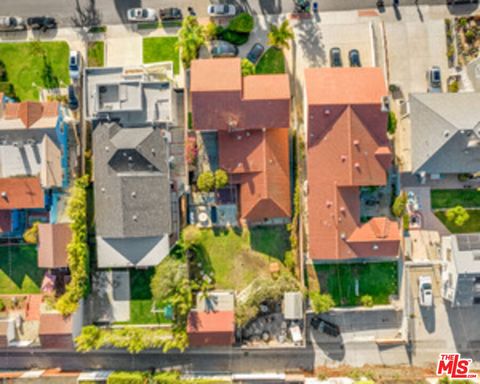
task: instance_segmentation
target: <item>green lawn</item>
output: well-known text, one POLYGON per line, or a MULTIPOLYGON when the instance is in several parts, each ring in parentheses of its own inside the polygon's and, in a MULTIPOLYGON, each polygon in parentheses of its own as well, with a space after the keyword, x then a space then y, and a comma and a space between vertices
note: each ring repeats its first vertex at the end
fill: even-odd
POLYGON ((45 271, 37 267, 37 253, 36 246, 23 245, 21 246, 0 246, 0 294, 39 293, 42 280, 45 271))
POLYGON ((88 50, 87 54, 88 58, 88 67, 103 67, 104 65, 104 42, 102 41, 96 41, 94 42, 89 42, 88 45, 88 50))
POLYGON ((165 61, 172 61, 174 66, 174 73, 177 74, 179 73, 179 54, 176 48, 176 44, 178 40, 178 37, 153 37, 149 38, 143 38, 143 63, 149 63, 165 61))
POLYGON ((244 288, 253 281, 256 277, 269 275, 269 262, 278 261, 283 262, 285 252, 289 249, 289 234, 284 226, 272 226, 268 227, 258 227, 250 229, 250 234, 241 234, 239 230, 202 230, 201 246, 206 263, 214 272, 215 285, 219 289, 234 289, 238 291, 244 288))
POLYGON ((436 211, 434 212, 437 217, 446 227, 451 233, 469 233, 480 232, 480 210, 467 210, 470 217, 468 221, 464 225, 460 227, 448 221, 446 217, 446 211, 436 211))
POLYGON ((456 189, 452 190, 431 190, 431 201, 432 209, 451 208, 460 205, 466 208, 476 207, 480 207, 480 192, 475 189, 456 189))
POLYGON ((285 73, 285 58, 283 53, 280 49, 273 47, 269 47, 264 54, 256 66, 256 74, 281 74, 285 73))
POLYGON ((389 304, 388 295, 397 294, 398 288, 397 262, 369 262, 367 263, 316 264, 315 268, 318 275, 322 292, 331 294, 337 305, 342 306, 352 306, 360 304, 360 297, 363 295, 371 295, 375 304, 389 304), (359 280, 359 296, 355 296, 355 281, 359 280))
POLYGON ((68 63, 69 51, 69 45, 65 42, 31 42, 27 43, 0 43, 0 60, 5 64, 7 73, 8 81, 13 84, 16 95, 21 101, 28 100, 38 100, 39 96, 39 88, 54 88, 60 85, 69 83, 68 63))
POLYGON ((150 282, 155 272, 155 268, 147 268, 149 269, 130 270, 130 293, 131 297, 130 304, 130 319, 129 324, 145 324, 166 323, 171 322, 163 317, 163 313, 152 313, 151 311, 153 302, 150 287, 150 282))

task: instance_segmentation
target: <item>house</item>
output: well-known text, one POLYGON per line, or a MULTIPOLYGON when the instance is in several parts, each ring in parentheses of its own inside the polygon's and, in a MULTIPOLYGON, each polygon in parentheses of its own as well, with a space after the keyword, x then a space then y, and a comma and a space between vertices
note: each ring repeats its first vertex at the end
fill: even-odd
POLYGON ((42 304, 39 325, 39 339, 42 348, 49 349, 74 349, 74 339, 80 334, 83 322, 83 304, 81 301, 79 308, 75 313, 69 316, 65 317, 58 311, 47 309, 45 304, 42 304))
POLYGON ((229 180, 234 193, 233 201, 237 204, 240 218, 252 223, 275 221, 286 222, 291 217, 289 138, 290 114, 290 89, 288 75, 261 75, 241 77, 241 60, 237 58, 222 59, 194 60, 191 66, 191 86, 192 120, 193 128, 200 134, 213 134, 214 152, 213 157, 218 158, 218 164, 213 164, 213 169, 217 165, 229 174, 229 180))
POLYGON ((459 234, 442 237, 441 246, 441 251, 443 263, 442 270, 442 297, 456 307, 468 307, 476 304, 480 304, 480 233, 472 233, 470 234, 459 234))
POLYGON ((412 167, 411 172, 420 176, 423 180, 432 179, 437 179, 449 174, 475 173, 479 171, 480 141, 480 93, 427 93, 423 94, 411 94, 409 101, 411 128, 411 159, 412 167))
POLYGON ((187 333, 189 340, 189 345, 192 347, 217 346, 230 346, 234 343, 235 339, 234 333, 235 329, 235 320, 233 311, 213 311, 209 312, 193 310, 189 313, 187 321, 187 333))
POLYGON ((314 261, 334 261, 358 259, 379 259, 397 257, 399 250, 400 234, 398 224, 386 217, 374 217, 366 222, 361 221, 360 187, 365 186, 384 186, 387 181, 386 173, 392 163, 392 154, 386 134, 388 112, 384 102, 387 92, 381 68, 314 68, 305 70, 305 126, 308 191, 307 203, 308 215, 309 257, 314 261))
POLYGON ((67 247, 71 240, 72 235, 69 223, 58 223, 54 224, 46 223, 40 223, 38 226, 38 264, 39 268, 55 269, 68 267, 67 259, 68 261, 67 247))

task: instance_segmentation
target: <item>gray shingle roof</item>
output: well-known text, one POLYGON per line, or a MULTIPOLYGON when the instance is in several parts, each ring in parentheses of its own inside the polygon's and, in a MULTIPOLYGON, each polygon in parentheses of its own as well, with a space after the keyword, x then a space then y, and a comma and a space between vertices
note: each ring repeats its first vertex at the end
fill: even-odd
POLYGON ((161 130, 157 128, 121 128, 117 123, 105 123, 96 127, 93 133, 94 168, 95 186, 95 203, 96 231, 98 236, 110 238, 149 237, 160 236, 171 233, 171 201, 168 164, 167 160, 168 154, 167 144, 162 136, 161 130))
POLYGON ((410 106, 412 149, 412 171, 418 173, 423 171, 430 174, 435 173, 461 173, 468 172, 473 173, 480 170, 480 145, 475 143, 480 139, 480 93, 428 93, 426 94, 410 94, 410 106))

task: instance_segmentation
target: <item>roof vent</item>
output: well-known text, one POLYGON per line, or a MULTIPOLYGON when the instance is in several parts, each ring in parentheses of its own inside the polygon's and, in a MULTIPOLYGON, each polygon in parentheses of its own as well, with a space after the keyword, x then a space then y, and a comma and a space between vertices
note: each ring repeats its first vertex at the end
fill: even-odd
POLYGON ((345 213, 346 211, 345 207, 343 206, 340 207, 340 212, 345 213))
POLYGON ((381 112, 389 112, 390 110, 390 105, 388 96, 383 96, 381 99, 381 112))
POLYGON ((7 197, 7 192, 6 191, 2 191, 1 194, 2 198, 6 199, 7 197))
POLYGON ((341 232, 340 237, 343 241, 344 240, 346 239, 346 233, 345 232, 341 232))
POLYGON ((105 146, 105 151, 108 152, 109 152, 109 147, 107 146, 105 146))
POLYGON ((131 194, 132 198, 135 198, 136 197, 136 193, 134 190, 131 194))
POLYGON ((443 135, 446 139, 447 138, 450 136, 450 132, 447 130, 446 129, 443 133, 443 135))
POLYGON ((102 194, 103 193, 105 192, 105 188, 103 186, 101 189, 102 194))
POLYGON ((330 110, 329 109, 325 109, 324 112, 324 114, 328 116, 329 114, 330 116, 330 110))
POLYGON ((152 154, 155 154, 156 153, 155 148, 152 148, 151 151, 152 154))
POLYGON ((357 162, 355 162, 354 165, 355 168, 359 169, 360 168, 360 164, 357 162))
POLYGON ((344 162, 347 160, 347 156, 345 155, 341 155, 341 161, 344 162))
POLYGON ((326 204, 327 207, 331 207, 332 206, 332 202, 331 201, 327 201, 326 204))
POLYGON ((237 140, 242 140, 242 136, 240 135, 238 135, 237 138, 237 140))
POLYGON ((248 137, 250 136, 250 132, 246 131, 245 135, 248 137))
POLYGON ((359 140, 354 140, 353 143, 355 146, 359 146, 360 142, 359 140))
POLYGON ((375 251, 379 249, 379 246, 376 244, 375 243, 372 247, 373 250, 375 251))
POLYGON ((133 215, 133 217, 132 217, 135 222, 139 219, 138 218, 137 215, 133 215))

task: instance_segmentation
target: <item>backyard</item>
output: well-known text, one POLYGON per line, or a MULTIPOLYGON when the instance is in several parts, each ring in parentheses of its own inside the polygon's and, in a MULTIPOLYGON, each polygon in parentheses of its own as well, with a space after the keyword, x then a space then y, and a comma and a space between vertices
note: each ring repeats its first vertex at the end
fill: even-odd
POLYGON ((37 253, 36 246, 24 245, 15 245, 13 246, 0 246, 0 294, 20 294, 39 293, 44 271, 38 268, 37 263, 37 253))
POLYGON ((471 209, 467 209, 468 214, 469 218, 463 225, 459 226, 450 221, 446 217, 446 211, 442 210, 442 211, 438 210, 434 212, 437 217, 445 226, 451 233, 469 233, 480 232, 480 209, 473 210, 471 209))
POLYGON ((239 291, 246 287, 256 278, 260 276, 268 276, 270 263, 275 261, 282 265, 285 254, 289 249, 289 234, 285 226, 253 227, 249 232, 243 232, 239 229, 223 230, 202 230, 200 247, 203 251, 206 262, 213 272, 216 289, 233 289, 239 291))
POLYGON ((279 48, 272 47, 267 49, 265 53, 261 58, 256 67, 256 74, 281 74, 285 73, 285 60, 283 52, 279 48))
POLYGON ((39 96, 39 90, 42 88, 55 88, 61 86, 66 86, 69 82, 68 64, 69 50, 69 45, 65 42, 36 42, 25 43, 0 43, 0 62, 4 64, 6 73, 6 78, 2 79, 4 83, 9 83, 13 85, 15 94, 19 100, 38 100, 39 96))
POLYGON ((320 284, 321 292, 331 294, 337 306, 352 306, 359 305, 361 296, 366 295, 372 296, 374 305, 389 304, 389 295, 396 295, 398 292, 398 267, 397 262, 367 262, 363 263, 321 264, 314 265, 318 276, 320 284), (358 284, 358 296, 356 293, 356 284, 358 284))
POLYGON ((458 205, 460 205, 466 208, 480 208, 480 192, 475 189, 449 189, 445 190, 431 190, 431 203, 432 209, 441 209, 452 208, 458 205))
POLYGON ((104 65, 104 42, 102 41, 96 41, 94 42, 89 42, 88 45, 88 50, 87 54, 88 60, 88 67, 103 67, 104 65))
POLYGON ((172 61, 174 66, 174 73, 177 74, 179 73, 179 54, 176 45, 178 38, 176 37, 153 37, 149 38, 143 38, 143 61, 145 64, 150 63, 166 61, 172 61))

